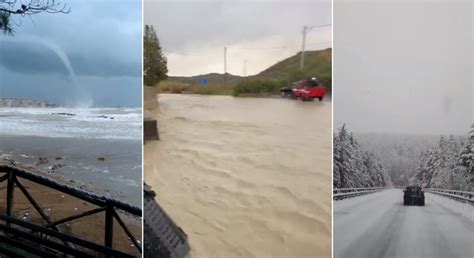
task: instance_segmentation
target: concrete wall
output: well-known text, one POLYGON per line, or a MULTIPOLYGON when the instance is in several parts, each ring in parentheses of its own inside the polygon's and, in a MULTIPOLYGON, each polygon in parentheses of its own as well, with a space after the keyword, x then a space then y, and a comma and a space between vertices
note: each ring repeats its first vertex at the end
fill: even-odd
POLYGON ((158 108, 157 95, 156 89, 155 87, 151 87, 145 86, 143 90, 144 97, 143 98, 144 118, 153 118, 152 112, 151 111, 158 108))

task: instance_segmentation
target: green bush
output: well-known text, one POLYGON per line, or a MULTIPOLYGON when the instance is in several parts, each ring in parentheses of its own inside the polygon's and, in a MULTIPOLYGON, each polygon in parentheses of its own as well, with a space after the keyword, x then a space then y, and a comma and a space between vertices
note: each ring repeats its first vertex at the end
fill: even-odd
POLYGON ((287 81, 279 80, 270 80, 252 79, 248 79, 250 80, 245 80, 240 82, 236 85, 234 86, 233 91, 233 95, 236 96, 243 93, 278 93, 281 87, 282 87, 288 84, 288 82, 287 81))
POLYGON ((185 84, 179 82, 169 81, 166 80, 159 83, 156 88, 158 93, 163 92, 177 93, 181 93, 184 91, 185 91, 189 90, 189 86, 185 84))
POLYGON ((196 94, 209 95, 232 95, 232 86, 227 86, 220 84, 210 84, 204 87, 199 84, 195 84, 191 89, 192 92, 196 94))

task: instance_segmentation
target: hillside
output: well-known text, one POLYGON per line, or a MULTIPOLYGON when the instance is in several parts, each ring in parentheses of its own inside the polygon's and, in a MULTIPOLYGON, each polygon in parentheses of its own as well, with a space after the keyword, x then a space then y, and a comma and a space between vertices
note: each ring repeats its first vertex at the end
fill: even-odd
POLYGON ((411 183, 416 183, 416 170, 420 163, 419 158, 422 152, 427 148, 436 142, 440 137, 436 135, 415 135, 399 134, 377 133, 357 133, 355 134, 361 147, 372 153, 376 153, 391 178, 393 185, 397 187, 403 187, 411 183))
MULTIPOLYGON (((332 48, 327 48, 329 49, 314 51, 305 51, 305 69, 300 71, 300 52, 273 65, 256 75, 244 77, 230 74, 227 74, 227 85, 231 86, 235 85, 244 80, 271 80, 284 81, 287 83, 310 77, 318 77, 330 90, 332 80, 331 76, 332 54, 332 48)), ((187 77, 181 76, 170 76, 167 81, 178 82, 192 85, 199 84, 199 81, 203 78, 207 78, 210 85, 220 85, 224 84, 224 74, 214 73, 187 77)))
POLYGON ((332 77, 331 78, 332 64, 332 48, 327 48, 329 49, 314 51, 309 51, 305 52, 305 66, 304 70, 300 70, 300 53, 281 61, 254 76, 255 78, 262 79, 271 79, 295 81, 304 78, 317 76, 326 86, 331 87, 332 77))

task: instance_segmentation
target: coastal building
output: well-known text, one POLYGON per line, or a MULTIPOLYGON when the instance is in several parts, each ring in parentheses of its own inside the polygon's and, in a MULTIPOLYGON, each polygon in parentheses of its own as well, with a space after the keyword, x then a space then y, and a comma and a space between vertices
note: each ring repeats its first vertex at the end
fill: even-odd
POLYGON ((0 107, 13 107, 34 108, 41 108, 52 107, 56 107, 59 106, 55 104, 51 104, 47 101, 40 101, 23 99, 11 98, 0 98, 0 107))

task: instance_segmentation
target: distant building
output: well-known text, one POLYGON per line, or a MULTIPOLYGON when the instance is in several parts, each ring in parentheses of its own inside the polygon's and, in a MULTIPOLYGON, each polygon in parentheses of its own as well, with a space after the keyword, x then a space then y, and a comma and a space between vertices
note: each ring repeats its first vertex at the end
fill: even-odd
POLYGON ((53 104, 48 103, 50 102, 44 101, 39 101, 22 99, 10 98, 0 98, 0 107, 13 107, 34 108, 41 108, 52 107, 56 107, 59 105, 53 104))

